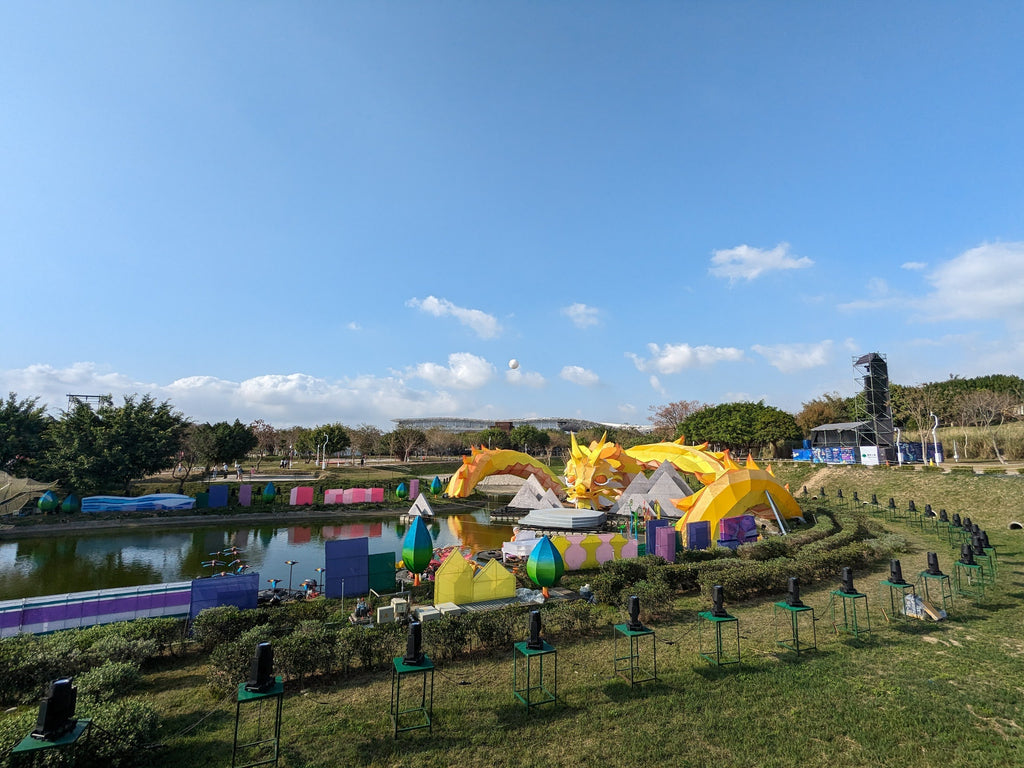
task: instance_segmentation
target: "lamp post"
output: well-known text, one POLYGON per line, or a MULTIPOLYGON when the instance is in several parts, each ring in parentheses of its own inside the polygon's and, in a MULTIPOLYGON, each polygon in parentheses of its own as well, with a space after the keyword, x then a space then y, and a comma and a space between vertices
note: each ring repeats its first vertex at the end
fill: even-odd
POLYGON ((322 453, 323 464, 322 468, 325 472, 327 469, 327 464, 326 447, 329 441, 329 435, 327 435, 323 444, 322 453))
POLYGON ((933 446, 933 450, 934 454, 933 459, 936 466, 942 462, 942 458, 937 441, 937 430, 939 423, 939 418, 933 413, 928 414, 935 420, 932 428, 933 446))
POLYGON ((899 427, 897 427, 896 430, 897 450, 898 464, 901 468, 902 464, 901 436, 901 431, 899 427))
POLYGON ((298 561, 288 560, 284 562, 289 566, 289 584, 288 589, 290 594, 292 588, 292 572, 294 565, 298 563, 298 561))

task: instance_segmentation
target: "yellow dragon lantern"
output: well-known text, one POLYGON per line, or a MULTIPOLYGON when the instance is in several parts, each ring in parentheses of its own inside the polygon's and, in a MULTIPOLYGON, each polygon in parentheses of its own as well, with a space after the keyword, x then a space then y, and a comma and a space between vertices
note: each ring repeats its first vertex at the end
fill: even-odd
POLYGON ((668 461, 680 471, 694 476, 705 486, 692 495, 673 501, 681 515, 676 527, 683 531, 687 522, 710 521, 715 532, 720 519, 750 513, 770 518, 776 513, 788 519, 802 517, 802 511, 788 489, 776 480, 770 468, 760 469, 749 456, 745 467, 738 466, 726 452, 707 451, 707 444, 687 446, 683 437, 677 441, 635 446, 627 449, 615 443, 607 442, 606 435, 586 447, 579 445, 573 434, 564 477, 558 477, 545 465, 524 453, 509 450, 474 448, 450 481, 446 493, 447 497, 460 498, 468 496, 483 478, 495 474, 509 474, 525 478, 532 475, 545 487, 564 497, 569 505, 582 509, 604 510, 612 506, 636 475, 668 461))

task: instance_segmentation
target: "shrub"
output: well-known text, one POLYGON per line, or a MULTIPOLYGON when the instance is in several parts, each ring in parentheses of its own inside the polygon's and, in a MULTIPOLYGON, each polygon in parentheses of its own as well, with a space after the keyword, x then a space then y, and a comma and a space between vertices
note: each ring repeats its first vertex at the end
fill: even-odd
POLYGON ((219 689, 228 690, 247 678, 256 647, 259 642, 271 640, 266 627, 253 627, 232 640, 220 644, 213 648, 209 655, 209 659, 211 670, 210 681, 213 686, 219 689))
POLYGON ((446 616, 436 620, 427 622, 422 625, 424 645, 428 647, 430 655, 440 660, 447 660, 454 659, 463 652, 469 641, 471 633, 469 623, 462 616, 446 616))
POLYGON ((221 606, 201 611, 192 623, 192 636, 202 647, 205 652, 209 652, 216 648, 232 642, 244 633, 254 627, 256 623, 264 618, 256 611, 248 610, 244 611, 234 606, 221 606))
POLYGON ((509 606, 498 610, 481 612, 469 614, 469 623, 474 634, 482 647, 490 649, 506 649, 513 643, 525 637, 529 631, 525 617, 527 608, 519 606, 509 606))
POLYGON ((79 696, 98 702, 110 701, 128 693, 137 685, 141 677, 138 665, 127 661, 110 661, 76 676, 74 682, 78 689, 79 696))
POLYGON ((149 638, 127 638, 120 634, 112 632, 100 638, 90 646, 86 654, 90 666, 103 664, 107 662, 125 662, 139 666, 148 659, 155 657, 158 651, 158 645, 155 639, 149 638))
POLYGON ((336 633, 326 628, 322 621, 304 621, 291 633, 277 641, 275 647, 275 663, 284 674, 296 678, 301 686, 305 677, 320 672, 330 673, 334 669, 336 638, 336 633))
POLYGON ((545 634, 555 638, 577 638, 594 633, 598 626, 598 614, 595 606, 585 600, 559 601, 545 603, 543 617, 545 634))

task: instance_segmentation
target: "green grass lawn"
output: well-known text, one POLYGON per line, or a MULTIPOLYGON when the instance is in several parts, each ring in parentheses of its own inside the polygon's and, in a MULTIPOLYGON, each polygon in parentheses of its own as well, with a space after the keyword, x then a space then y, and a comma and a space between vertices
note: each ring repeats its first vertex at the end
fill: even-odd
MULTIPOLYGON (((818 470, 794 469, 789 482, 804 481, 834 497, 838 487, 869 500, 872 489, 884 503, 893 494, 904 507, 908 498, 969 515, 987 529, 999 553, 999 579, 978 607, 958 598, 948 621, 894 624, 881 612, 880 582, 887 574, 886 563, 857 576, 857 586, 869 596, 872 633, 859 642, 836 633, 827 608, 834 583, 804 589, 804 601, 816 609, 818 650, 798 658, 777 646, 771 606, 776 597, 727 606, 740 621, 743 662, 739 668, 714 669, 698 657, 696 612, 707 608, 697 596, 680 596, 672 614, 651 623, 657 637, 659 680, 633 688, 613 675, 612 623, 624 620, 609 608, 608 625, 592 636, 558 644, 559 702, 528 712, 512 698, 512 654, 468 655, 436 667, 433 734, 421 730, 392 739, 389 716, 391 680, 389 671, 285 685, 282 766, 378 765, 382 766, 685 765, 760 766, 952 766, 1021 764, 1024 755, 1024 642, 1021 638, 1021 609, 1024 603, 1021 533, 1008 531, 1005 524, 1019 515, 1023 486, 1016 478, 970 477, 835 467, 818 470)), ((159 766, 181 766, 229 764, 234 724, 234 702, 208 689, 200 659, 171 660, 145 677, 145 696, 163 713, 164 748, 156 754, 159 766), (206 718, 184 736, 176 734, 206 718)), ((913 542, 913 550, 902 555, 904 573, 910 578, 925 567, 925 551, 938 551, 944 571, 953 572, 953 552, 945 541, 901 523, 890 524, 913 542)))
MULTIPOLYGON (((1024 640, 1021 635, 1024 600, 1024 531, 1009 531, 1008 522, 1022 518, 1024 477, 969 476, 863 468, 814 468, 795 466, 777 469, 799 498, 803 485, 816 496, 823 486, 832 504, 840 487, 849 501, 855 489, 863 501, 876 492, 883 506, 892 495, 903 509, 909 500, 969 516, 987 530, 998 552, 999 577, 978 606, 957 597, 948 621, 896 623, 884 614, 880 581, 888 575, 886 562, 857 573, 856 584, 868 597, 872 633, 857 641, 837 632, 827 606, 839 581, 804 587, 804 602, 815 608, 818 650, 799 657, 777 646, 770 596, 726 606, 740 620, 742 665, 719 670, 699 658, 697 613, 709 607, 694 593, 679 596, 672 610, 648 623, 656 631, 659 680, 632 688, 613 674, 613 625, 626 617, 606 606, 602 624, 591 636, 558 640, 558 702, 527 712, 512 694, 512 653, 469 653, 436 666, 433 733, 418 730, 393 739, 389 715, 391 672, 360 672, 285 684, 281 766, 634 766, 639 765, 808 766, 1010 766, 1024 763, 1024 640)), ((164 658, 146 670, 140 695, 161 713, 161 747, 143 755, 148 764, 170 768, 230 764, 235 720, 234 696, 211 688, 205 657, 195 652, 164 658)), ((945 539, 896 521, 887 525, 910 540, 910 550, 900 555, 904 573, 911 581, 925 566, 925 552, 938 551, 943 570, 953 574, 953 551, 945 539)))

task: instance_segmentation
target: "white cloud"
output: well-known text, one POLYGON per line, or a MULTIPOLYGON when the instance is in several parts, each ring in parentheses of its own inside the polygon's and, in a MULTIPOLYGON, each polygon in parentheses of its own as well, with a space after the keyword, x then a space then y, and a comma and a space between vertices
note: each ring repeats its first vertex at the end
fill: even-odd
POLYGON ((581 303, 575 303, 567 307, 562 308, 561 313, 569 318, 575 326, 582 329, 598 324, 598 309, 581 303))
POLYGON ((789 256, 789 243, 781 243, 771 250, 765 250, 744 245, 729 249, 713 251, 710 272, 714 276, 727 278, 732 282, 741 278, 750 281, 769 271, 807 268, 815 264, 810 258, 789 256))
POLYGON ((619 412, 626 416, 630 416, 635 415, 637 411, 637 407, 635 405, 628 403, 623 403, 617 406, 619 412))
POLYGON ((346 326, 347 330, 356 331, 362 330, 361 325, 356 321, 350 321, 346 326))
POLYGON ((525 371, 521 368, 506 370, 505 377, 507 382, 515 386, 523 386, 531 388, 541 388, 546 385, 546 379, 540 373, 531 371, 525 371))
POLYGON ((413 298, 407 301, 407 306, 419 309, 436 317, 453 316, 462 324, 472 329, 480 338, 487 339, 494 338, 499 335, 501 329, 496 318, 480 310, 460 307, 445 299, 441 299, 431 295, 424 299, 413 298))
POLYGON ((191 419, 200 422, 232 421, 237 418, 246 423, 259 417, 280 427, 338 421, 349 424, 372 423, 390 429, 390 420, 398 416, 418 416, 460 414, 466 410, 466 405, 447 392, 413 389, 400 377, 361 377, 331 380, 300 373, 261 375, 237 382, 206 375, 183 377, 166 384, 141 382, 127 375, 109 371, 93 362, 79 362, 63 368, 39 364, 20 369, 0 370, 0 391, 15 391, 21 396, 35 396, 55 415, 66 407, 66 394, 112 394, 117 405, 125 395, 151 395, 158 400, 170 400, 173 406, 191 419))
POLYGON ((732 362, 744 359, 744 351, 733 347, 716 347, 704 345, 694 347, 687 344, 667 344, 662 347, 653 342, 647 345, 652 357, 646 360, 632 353, 626 353, 640 371, 655 371, 662 374, 673 374, 689 368, 709 366, 719 362, 732 362))
POLYGON ((837 305, 837 309, 844 311, 854 311, 871 310, 895 307, 909 302, 899 294, 891 292, 888 283, 883 278, 871 277, 865 285, 867 297, 837 305))
POLYGON ((430 362, 421 363, 409 369, 409 375, 423 379, 440 388, 476 389, 488 383, 496 372, 494 366, 486 360, 470 353, 451 353, 448 358, 448 366, 443 366, 430 362))
POLYGON ((563 367, 559 375, 563 379, 572 383, 584 386, 591 386, 595 385, 599 382, 599 378, 597 374, 589 370, 582 367, 573 365, 563 367))
POLYGON ((901 269, 913 271, 917 271, 924 270, 927 266, 927 262, 912 261, 908 261, 901 264, 901 269))
POLYGON ((817 343, 805 344, 753 345, 751 349, 767 359, 769 363, 783 373, 791 373, 821 366, 828 364, 833 343, 831 340, 825 340, 817 343))
POLYGON ((934 288, 924 304, 924 310, 929 319, 1002 319, 1010 321, 1024 321, 1024 242, 981 244, 938 266, 927 278, 934 288))
POLYGON ((655 375, 652 374, 649 378, 649 382, 651 387, 662 395, 666 395, 667 394, 666 390, 661 383, 659 378, 655 375))

